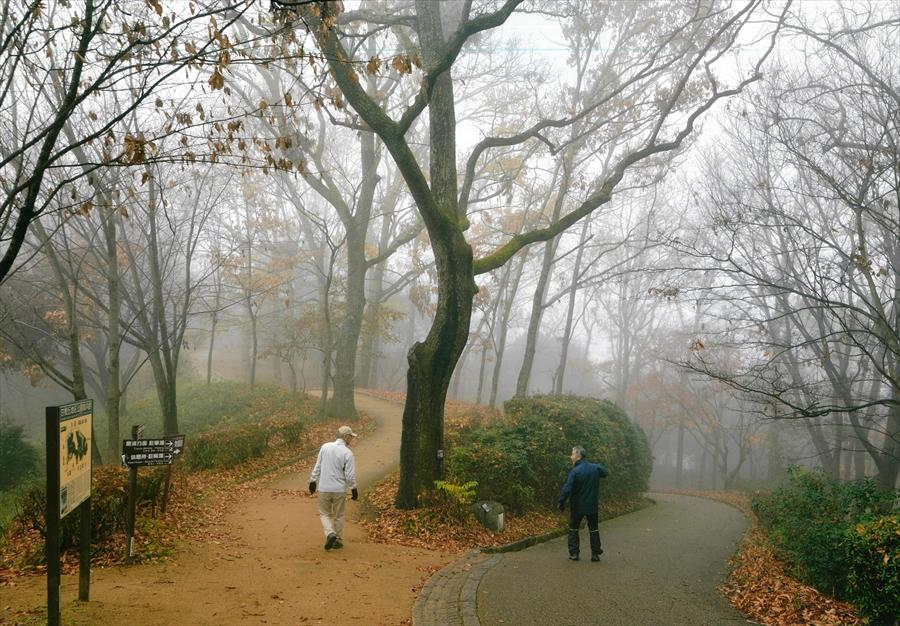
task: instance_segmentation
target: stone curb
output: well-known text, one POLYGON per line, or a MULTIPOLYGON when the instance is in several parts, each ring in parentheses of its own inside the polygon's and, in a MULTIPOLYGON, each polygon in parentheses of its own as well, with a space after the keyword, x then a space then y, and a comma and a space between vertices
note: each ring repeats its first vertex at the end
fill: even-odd
POLYGON ((524 549, 562 536, 566 534, 567 528, 560 528, 540 535, 527 537, 511 543, 495 547, 486 547, 481 549, 482 552, 494 554, 495 553, 503 553, 519 551, 524 549))

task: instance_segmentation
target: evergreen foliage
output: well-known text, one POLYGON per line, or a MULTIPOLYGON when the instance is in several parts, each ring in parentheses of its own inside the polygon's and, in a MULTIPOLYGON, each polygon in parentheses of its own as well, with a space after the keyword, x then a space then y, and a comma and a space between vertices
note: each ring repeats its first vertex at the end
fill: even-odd
POLYGON ((477 481, 477 499, 496 500, 516 512, 552 506, 571 466, 569 456, 574 445, 586 448, 588 460, 605 463, 611 474, 601 485, 601 497, 616 498, 638 495, 646 490, 651 468, 650 450, 643 432, 614 404, 608 401, 576 396, 538 396, 530 398, 515 398, 505 404, 506 418, 495 422, 477 422, 448 438, 449 448, 447 475, 456 482, 477 481))
POLYGON ((884 529, 896 529, 897 524, 881 514, 890 507, 896 495, 880 489, 873 479, 842 484, 829 478, 823 473, 793 466, 785 484, 770 494, 759 496, 753 500, 753 508, 779 555, 789 566, 791 575, 823 592, 855 604, 871 618, 885 607, 883 590, 894 586, 896 607, 900 536, 892 535, 884 529))
POLYGON ((900 616, 900 514, 896 513, 861 523, 847 530, 844 544, 848 559, 847 596, 850 601, 875 623, 889 621, 900 616))

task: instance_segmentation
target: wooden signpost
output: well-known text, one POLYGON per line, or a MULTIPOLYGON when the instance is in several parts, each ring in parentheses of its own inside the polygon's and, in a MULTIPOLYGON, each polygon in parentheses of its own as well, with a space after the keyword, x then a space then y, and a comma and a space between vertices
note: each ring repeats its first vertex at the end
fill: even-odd
MULTIPOLYGON (((134 555, 134 544, 136 512, 137 468, 141 466, 171 465, 174 460, 182 451, 184 445, 185 435, 177 435, 155 439, 143 439, 144 425, 135 425, 132 429, 132 440, 123 440, 122 459, 122 464, 129 468, 128 505, 126 523, 127 542, 126 551, 126 563, 132 563, 134 555)), ((168 498, 168 484, 171 476, 167 474, 165 498, 168 498)))
POLYGON ((92 469, 92 430, 93 400, 83 400, 60 406, 45 407, 47 456, 46 507, 47 604, 49 626, 58 626, 60 622, 60 587, 61 581, 59 551, 61 519, 75 510, 80 510, 79 565, 79 600, 89 601, 90 569, 91 520, 90 502, 92 469))

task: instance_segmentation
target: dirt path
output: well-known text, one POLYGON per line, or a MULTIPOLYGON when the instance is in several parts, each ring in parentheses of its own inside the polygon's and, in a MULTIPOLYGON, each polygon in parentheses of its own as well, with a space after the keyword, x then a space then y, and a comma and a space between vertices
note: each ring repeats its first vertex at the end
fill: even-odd
MULTIPOLYGON (((408 622, 416 591, 433 569, 451 561, 452 555, 405 547, 368 543, 364 530, 352 520, 344 531, 345 549, 326 552, 315 499, 305 493, 312 461, 306 462, 298 472, 281 477, 240 503, 225 521, 233 538, 188 546, 167 563, 93 570, 90 603, 77 603, 77 577, 65 576, 61 588, 63 624, 101 625, 248 624, 399 624, 408 622)), ((375 432, 360 438, 354 446, 360 485, 364 489, 389 471, 398 463, 402 408, 395 403, 360 395, 356 406, 374 417, 378 425, 375 432)), ((0 623, 22 623, 14 614, 46 605, 46 578, 35 576, 12 588, 3 588, 0 604, 0 623)), ((348 500, 348 520, 354 519, 358 504, 348 500)))

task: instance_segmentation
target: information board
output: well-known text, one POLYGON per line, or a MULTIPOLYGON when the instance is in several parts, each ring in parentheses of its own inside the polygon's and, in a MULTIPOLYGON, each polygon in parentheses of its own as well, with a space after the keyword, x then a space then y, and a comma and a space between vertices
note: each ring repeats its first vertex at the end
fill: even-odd
POLYGON ((60 520, 91 496, 92 419, 93 409, 93 400, 84 400, 65 405, 59 406, 59 488, 60 520))

